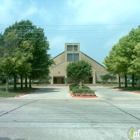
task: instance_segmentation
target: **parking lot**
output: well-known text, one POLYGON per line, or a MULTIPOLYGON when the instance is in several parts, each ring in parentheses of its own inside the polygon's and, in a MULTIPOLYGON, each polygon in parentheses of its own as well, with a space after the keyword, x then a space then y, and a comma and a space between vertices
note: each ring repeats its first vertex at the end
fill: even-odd
MULTIPOLYGON (((95 91, 98 98, 85 99, 81 99, 73 98, 69 95, 67 86, 61 87, 45 87, 33 93, 22 96, 18 98, 10 98, 8 99, 4 98, 0 98, 0 140, 50 140, 87 140, 123 140, 128 140, 130 135, 129 132, 132 127, 136 130, 140 130, 140 94, 136 94, 131 92, 121 91, 107 87, 92 87, 95 91)), ((139 137, 134 139, 140 139, 139 137)))

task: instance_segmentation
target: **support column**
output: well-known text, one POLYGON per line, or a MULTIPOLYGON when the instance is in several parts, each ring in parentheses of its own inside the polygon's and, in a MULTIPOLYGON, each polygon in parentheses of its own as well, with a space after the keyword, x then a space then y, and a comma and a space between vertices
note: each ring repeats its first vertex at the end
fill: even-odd
POLYGON ((51 76, 52 78, 50 79, 50 83, 53 84, 55 84, 53 82, 53 76, 51 76))
POLYGON ((92 74, 93 80, 93 84, 97 83, 96 82, 95 71, 95 70, 94 68, 92 74))

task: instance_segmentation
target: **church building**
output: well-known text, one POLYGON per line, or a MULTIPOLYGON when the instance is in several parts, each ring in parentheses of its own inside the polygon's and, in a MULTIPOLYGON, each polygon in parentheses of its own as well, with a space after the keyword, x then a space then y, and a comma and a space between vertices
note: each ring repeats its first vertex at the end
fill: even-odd
POLYGON ((65 51, 61 53, 55 57, 53 59, 55 63, 55 64, 50 67, 50 76, 52 77, 50 81, 51 84, 65 84, 65 78, 67 78, 66 72, 66 68, 68 64, 68 63, 72 62, 76 62, 80 60, 84 60, 91 64, 92 66, 92 73, 91 78, 90 76, 86 82, 88 84, 96 84, 97 82, 101 82, 101 78, 100 77, 101 75, 105 75, 107 73, 104 66, 99 63, 92 58, 87 55, 84 53, 80 51, 80 44, 78 43, 65 43, 65 51))

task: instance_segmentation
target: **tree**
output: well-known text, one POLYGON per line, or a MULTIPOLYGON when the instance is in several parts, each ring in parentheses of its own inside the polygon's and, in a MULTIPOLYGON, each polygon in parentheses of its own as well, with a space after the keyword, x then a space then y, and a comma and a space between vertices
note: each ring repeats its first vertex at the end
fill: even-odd
POLYGON ((85 60, 81 60, 81 61, 69 63, 67 67, 66 68, 67 77, 72 79, 76 84, 82 83, 84 81, 90 76, 91 76, 92 71, 92 67, 90 63, 89 65, 89 63, 84 61, 85 60))
MULTIPOLYGON (((27 87, 27 77, 31 79, 38 79, 41 77, 50 75, 49 74, 49 68, 53 61, 48 53, 49 48, 49 44, 46 37, 45 36, 43 29, 39 28, 38 28, 34 25, 28 20, 25 21, 23 20, 19 22, 16 22, 11 26, 5 29, 4 34, 0 34, 0 72, 2 72, 5 76, 6 74, 7 82, 7 86, 6 90, 8 90, 8 80, 9 76, 13 75, 14 77, 14 87, 16 90, 16 77, 20 75, 21 81, 21 88, 23 88, 23 77, 25 77, 26 81, 25 87, 27 87)), ((31 87, 31 83, 30 81, 30 85, 31 87)))
MULTIPOLYGON (((104 63, 109 71, 116 72, 120 75, 118 76, 123 75, 124 75, 125 79, 125 87, 127 87, 127 76, 132 75, 132 86, 134 86, 134 81, 135 77, 134 77, 137 73, 137 69, 134 65, 134 58, 136 58, 135 55, 136 57, 135 47, 140 40, 140 26, 137 30, 132 29, 127 36, 122 37, 116 45, 112 48, 111 52, 108 57, 105 58, 104 63), (112 63, 113 67, 111 65, 112 63), (116 55, 111 55, 114 54, 116 55)), ((119 85, 120 87, 120 84, 119 85)))
POLYGON ((118 78, 114 75, 110 75, 110 80, 113 84, 113 80, 114 81, 118 78))
POLYGON ((99 76, 101 77, 103 83, 106 82, 104 83, 108 83, 108 81, 110 78, 110 74, 107 74, 99 76))
MULTIPOLYGON (((49 67, 54 63, 52 59, 51 60, 51 56, 47 53, 49 49, 49 42, 48 42, 46 37, 45 36, 43 29, 39 28, 35 28, 37 29, 34 29, 33 33, 31 37, 32 37, 33 50, 32 51, 33 59, 29 61, 32 64, 31 67, 32 68, 31 73, 29 79, 30 77, 30 82, 32 78, 33 79, 39 79, 43 77, 44 76, 45 78, 48 74, 49 76, 49 67)), ((30 88, 31 86, 31 81, 30 83, 30 88)))
POLYGON ((28 69, 23 70, 22 68, 27 68, 30 64, 26 61, 31 57, 27 57, 30 55, 26 55, 31 51, 32 48, 29 39, 28 41, 29 34, 31 34, 33 29, 36 27, 28 20, 25 21, 23 20, 19 22, 15 22, 13 25, 6 28, 3 37, 4 35, 4 45, 3 45, 5 52, 6 53, 15 60, 14 63, 15 63, 14 66, 15 68, 13 72, 11 73, 10 74, 14 76, 14 89, 16 89, 16 79, 17 75, 20 75, 21 79, 21 88, 23 87, 22 82, 23 75, 25 75, 25 73, 29 73, 29 71, 27 72, 26 70, 28 69), (26 47, 27 46, 29 47, 26 47))
POLYGON ((106 70, 114 75, 118 74, 119 80, 119 87, 121 87, 121 80, 120 80, 122 75, 126 72, 126 68, 128 67, 124 67, 123 64, 125 63, 125 59, 122 59, 121 55, 120 54, 120 46, 121 45, 117 44, 113 46, 111 51, 109 52, 109 56, 106 57, 103 62, 106 66, 106 70))

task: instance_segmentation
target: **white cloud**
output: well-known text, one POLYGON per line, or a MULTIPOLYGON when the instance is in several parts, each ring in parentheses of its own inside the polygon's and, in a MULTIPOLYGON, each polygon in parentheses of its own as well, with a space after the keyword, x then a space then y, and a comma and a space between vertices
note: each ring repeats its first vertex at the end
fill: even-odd
POLYGON ((31 1, 29 0, 27 4, 26 2, 22 0, 18 1, 20 0, 0 0, 0 19, 2 19, 0 23, 3 24, 10 24, 15 22, 16 21, 27 19, 30 19, 31 18, 40 12, 40 8, 39 7, 36 3, 37 2, 31 1))
MULTIPOLYGON (((72 14, 72 18, 69 20, 72 20, 76 22, 76 24, 80 24, 101 23, 120 23, 126 19, 139 12, 140 14, 140 4, 139 0, 101 0, 85 0, 87 1, 81 0, 68 0, 67 4, 70 9, 74 12, 70 13, 72 14)), ((67 20, 69 21, 68 18, 67 20)))
POLYGON ((28 18, 34 15, 39 12, 39 10, 36 5, 35 6, 32 2, 32 4, 25 8, 24 11, 25 12, 22 12, 19 18, 20 18, 20 20, 28 18))
POLYGON ((51 38, 49 39, 51 48, 55 49, 59 49, 63 47, 61 46, 64 46, 64 42, 66 41, 66 38, 63 36, 57 36, 53 38, 51 38))
POLYGON ((1 15, 0 13, 1 24, 7 24, 11 23, 14 19, 14 17, 16 16, 15 13, 17 12, 16 8, 17 10, 16 6, 17 8, 20 4, 21 3, 17 1, 15 2, 16 1, 6 0, 0 0, 0 11, 1 15))

